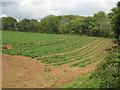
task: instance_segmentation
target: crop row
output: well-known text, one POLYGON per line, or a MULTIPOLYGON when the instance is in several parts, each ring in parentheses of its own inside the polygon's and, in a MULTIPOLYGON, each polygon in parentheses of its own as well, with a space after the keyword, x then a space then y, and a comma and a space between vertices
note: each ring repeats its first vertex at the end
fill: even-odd
POLYGON ((29 57, 35 57, 39 56, 52 54, 64 52, 70 51, 75 49, 80 47, 81 45, 81 48, 83 44, 86 44, 90 42, 96 40, 96 38, 88 39, 88 38, 84 38, 79 41, 79 39, 77 42, 69 44, 66 44, 65 47, 61 46, 65 43, 55 44, 56 45, 43 46, 38 45, 40 44, 35 45, 31 45, 30 47, 30 44, 27 48, 27 46, 13 46, 15 47, 11 50, 4 50, 3 52, 7 54, 16 55, 21 55, 29 57), (77 48, 73 48, 69 49, 67 48, 71 46, 75 46, 77 48), (85 43, 82 41, 87 41, 88 40, 89 42, 85 43), (74 45, 79 44, 79 47, 77 45, 77 47, 74 45), (57 47, 53 47, 56 46, 57 45, 57 47))
POLYGON ((63 55, 56 55, 48 57, 38 58, 38 60, 42 60, 42 62, 47 63, 54 63, 64 61, 66 61, 76 57, 80 56, 80 54, 82 54, 85 50, 85 52, 91 48, 95 46, 102 41, 99 40, 98 42, 92 43, 89 47, 81 49, 81 50, 71 53, 63 55), (69 59, 70 56, 74 56, 70 58, 69 59), (77 52, 77 53, 76 54, 76 52, 77 52))
MULTIPOLYGON (((77 51, 66 54, 62 55, 56 55, 48 57, 38 58, 38 60, 42 60, 53 59, 53 60, 60 59, 65 59, 63 60, 69 59, 70 56, 75 56, 82 54, 83 52, 88 50, 94 46, 95 46, 102 41, 100 41, 100 40, 96 42, 91 44, 91 45, 88 46, 90 47, 86 47, 77 51)), ((82 43, 82 45, 83 45, 83 44, 82 43)), ((71 57, 71 58, 72 58, 73 57, 71 57)))
POLYGON ((79 65, 79 67, 84 67, 88 65, 98 61, 104 58, 105 58, 106 55, 102 55, 102 56, 98 58, 91 61, 84 64, 79 65))
MULTIPOLYGON (((98 53, 100 48, 101 50, 101 47, 105 46, 103 45, 100 46, 95 48, 91 51, 79 56, 80 57, 78 57, 71 59, 67 60, 69 61, 65 61, 60 63, 53 64, 51 65, 56 66, 64 64, 73 62, 79 60, 89 57, 97 53, 97 51, 98 53)), ((106 41, 104 44, 107 43, 106 41)))

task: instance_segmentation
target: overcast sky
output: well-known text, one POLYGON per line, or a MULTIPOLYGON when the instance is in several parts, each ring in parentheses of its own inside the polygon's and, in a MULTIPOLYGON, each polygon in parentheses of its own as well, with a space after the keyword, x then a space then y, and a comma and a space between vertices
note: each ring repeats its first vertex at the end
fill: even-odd
POLYGON ((0 7, 3 9, 1 10, 0 8, 1 13, 0 12, 0 17, 3 16, 11 16, 17 19, 29 18, 32 19, 30 18, 40 19, 50 14, 57 15, 76 15, 87 16, 91 16, 95 13, 99 12, 100 11, 106 11, 104 12, 109 13, 112 8, 116 6, 116 3, 120 0, 0 0, 1 1, 0 3, 0 7))

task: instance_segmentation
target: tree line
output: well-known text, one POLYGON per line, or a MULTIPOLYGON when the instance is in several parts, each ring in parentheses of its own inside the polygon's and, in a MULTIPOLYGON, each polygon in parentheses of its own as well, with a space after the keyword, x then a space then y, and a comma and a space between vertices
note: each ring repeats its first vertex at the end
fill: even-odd
POLYGON ((118 39, 120 38, 120 6, 120 2, 118 2, 117 7, 113 8, 111 13, 107 14, 105 12, 101 11, 97 13, 92 16, 87 17, 75 15, 65 15, 61 16, 49 15, 41 19, 39 23, 38 20, 34 19, 28 19, 26 18, 19 21, 12 17, 5 17, 1 18, 2 20, 2 30, 16 31, 29 32, 37 32, 41 33, 56 34, 74 34, 87 35, 91 36, 108 37, 114 37, 118 39))

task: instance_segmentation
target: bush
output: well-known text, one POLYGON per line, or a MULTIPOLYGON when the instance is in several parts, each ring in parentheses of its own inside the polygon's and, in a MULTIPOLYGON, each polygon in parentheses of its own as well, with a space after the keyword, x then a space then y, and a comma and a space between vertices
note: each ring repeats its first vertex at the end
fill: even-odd
POLYGON ((119 88, 120 86, 118 83, 120 82, 120 75, 119 71, 120 65, 120 45, 118 48, 113 50, 114 51, 109 52, 109 56, 103 61, 105 62, 103 62, 97 66, 97 68, 93 74, 92 73, 91 78, 96 78, 94 77, 99 78, 100 78, 102 82, 100 82, 100 88, 119 88))

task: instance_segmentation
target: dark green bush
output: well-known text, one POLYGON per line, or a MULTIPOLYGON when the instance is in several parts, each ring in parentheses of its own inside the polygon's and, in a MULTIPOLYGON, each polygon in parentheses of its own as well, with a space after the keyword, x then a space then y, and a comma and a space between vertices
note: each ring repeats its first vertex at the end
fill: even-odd
POLYGON ((105 62, 103 62, 97 66, 97 68, 93 74, 92 73, 91 78, 96 78, 94 77, 99 78, 101 79, 100 88, 119 88, 120 86, 119 84, 120 80, 120 72, 119 74, 120 70, 119 72, 120 66, 120 46, 118 47, 110 52, 109 51, 109 56, 103 61, 105 62))

